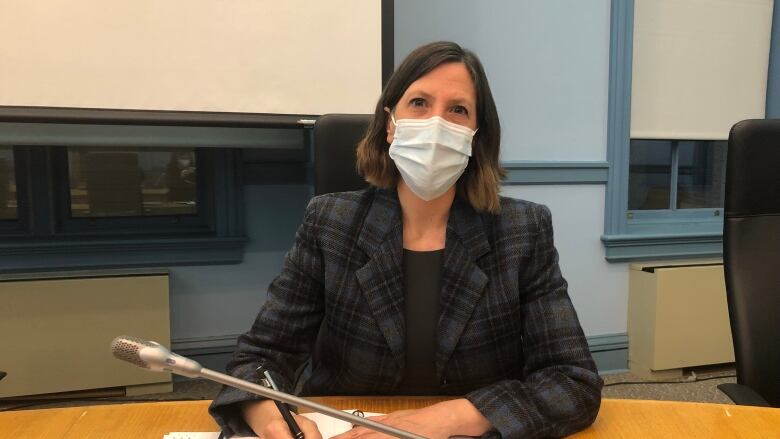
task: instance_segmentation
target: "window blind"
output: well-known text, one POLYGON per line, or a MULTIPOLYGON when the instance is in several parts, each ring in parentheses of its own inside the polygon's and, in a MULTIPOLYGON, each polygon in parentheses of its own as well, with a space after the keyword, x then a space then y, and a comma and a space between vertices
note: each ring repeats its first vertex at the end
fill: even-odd
POLYGON ((764 117, 770 36, 773 4, 773 0, 636 0, 634 28, 631 119, 631 137, 651 139, 687 139, 720 140, 727 138, 730 127, 739 120, 764 117))

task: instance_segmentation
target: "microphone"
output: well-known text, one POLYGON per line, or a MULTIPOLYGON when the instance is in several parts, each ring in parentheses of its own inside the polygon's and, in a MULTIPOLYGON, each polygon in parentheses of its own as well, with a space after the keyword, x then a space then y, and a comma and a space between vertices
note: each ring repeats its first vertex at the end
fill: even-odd
POLYGON ((335 409, 309 400, 269 388, 205 368, 195 361, 174 353, 158 343, 131 336, 118 336, 111 342, 111 351, 116 358, 133 364, 137 366, 159 372, 169 372, 191 378, 201 377, 271 399, 299 406, 303 406, 315 411, 356 425, 360 425, 373 430, 396 437, 406 439, 426 439, 419 435, 335 409))
POLYGON ((117 358, 134 364, 137 366, 159 372, 171 372, 191 378, 199 377, 203 368, 199 363, 171 352, 160 344, 153 341, 148 341, 132 336, 119 336, 114 339, 111 344, 111 348, 113 355, 117 358))

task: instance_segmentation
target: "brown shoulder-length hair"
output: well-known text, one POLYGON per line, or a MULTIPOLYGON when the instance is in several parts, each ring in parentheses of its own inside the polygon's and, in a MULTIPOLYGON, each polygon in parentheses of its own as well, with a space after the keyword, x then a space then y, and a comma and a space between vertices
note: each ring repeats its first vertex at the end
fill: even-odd
POLYGON ((417 48, 407 56, 388 81, 376 105, 375 112, 364 137, 358 145, 356 166, 359 173, 368 182, 381 188, 393 188, 398 184, 399 173, 389 153, 386 128, 389 115, 384 108, 394 109, 405 91, 413 82, 444 63, 459 62, 465 65, 475 86, 477 102, 477 132, 473 138, 472 155, 464 172, 456 183, 456 194, 467 201, 476 211, 496 214, 500 212, 499 187, 505 173, 499 162, 500 142, 500 122, 487 78, 481 63, 474 53, 452 42, 433 42, 417 48))

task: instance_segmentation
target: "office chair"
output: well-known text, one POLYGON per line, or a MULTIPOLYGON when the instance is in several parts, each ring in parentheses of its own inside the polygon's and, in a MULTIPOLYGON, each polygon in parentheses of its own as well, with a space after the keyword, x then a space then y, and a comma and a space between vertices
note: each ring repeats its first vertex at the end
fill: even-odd
POLYGON ((358 190, 369 186, 356 170, 356 147, 366 132, 372 115, 344 114, 327 114, 320 117, 315 124, 313 133, 314 151, 315 195, 336 192, 358 190))
MULTIPOLYGON (((315 123, 313 133, 314 157, 314 189, 315 195, 319 195, 336 192, 360 190, 369 185, 356 171, 356 147, 366 132, 372 116, 359 114, 338 114, 334 113, 321 116, 315 123)), ((299 391, 311 373, 309 360, 302 365, 296 373, 295 388, 299 391)), ((322 325, 315 343, 321 344, 322 325)))
POLYGON ((722 384, 717 387, 738 404, 780 407, 780 314, 780 195, 780 173, 777 169, 780 164, 780 120, 745 120, 734 125, 729 136, 725 194, 724 241, 724 265, 729 315, 734 345, 738 384, 722 384))

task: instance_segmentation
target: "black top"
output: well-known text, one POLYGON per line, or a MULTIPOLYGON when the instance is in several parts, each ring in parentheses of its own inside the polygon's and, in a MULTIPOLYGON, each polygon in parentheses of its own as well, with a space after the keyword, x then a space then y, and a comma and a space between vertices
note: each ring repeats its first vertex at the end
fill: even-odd
POLYGON ((437 349, 437 325, 440 313, 440 293, 444 250, 426 251, 415 251, 403 249, 404 290, 405 294, 406 347, 405 376, 396 394, 413 395, 427 395, 436 394, 441 391, 438 381, 435 364, 435 357, 437 349))

